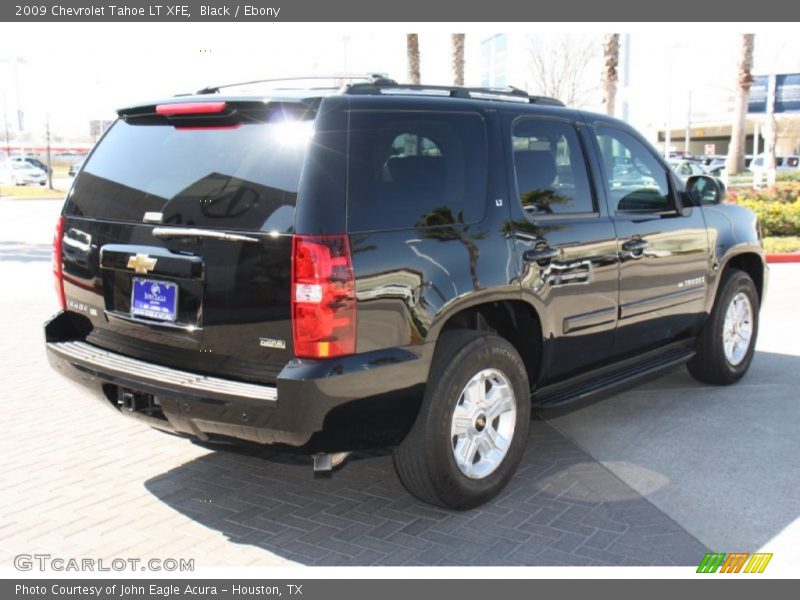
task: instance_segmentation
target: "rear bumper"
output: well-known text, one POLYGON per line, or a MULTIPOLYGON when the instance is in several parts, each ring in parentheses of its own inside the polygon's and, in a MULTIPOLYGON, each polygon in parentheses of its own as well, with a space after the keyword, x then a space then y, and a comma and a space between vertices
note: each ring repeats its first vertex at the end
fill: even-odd
POLYGON ((286 365, 273 386, 230 380, 156 364, 111 352, 85 342, 74 322, 81 317, 62 311, 45 324, 46 350, 51 366, 65 376, 90 390, 121 413, 144 420, 155 427, 207 441, 243 440, 263 444, 281 444, 298 447, 310 446, 316 451, 336 451, 396 442, 414 421, 427 376, 430 357, 425 345, 419 353, 396 348, 325 361, 293 360, 286 365), (149 398, 149 404, 143 409, 126 410, 120 401, 121 391, 149 398))

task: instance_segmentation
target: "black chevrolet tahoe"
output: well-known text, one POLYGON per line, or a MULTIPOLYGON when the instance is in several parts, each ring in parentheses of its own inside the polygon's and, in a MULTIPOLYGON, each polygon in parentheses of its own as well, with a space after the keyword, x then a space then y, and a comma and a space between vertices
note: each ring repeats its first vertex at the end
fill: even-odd
POLYGON ((410 493, 428 502, 458 510, 477 506, 497 494, 514 474, 526 444, 532 407, 546 407, 592 394, 683 362, 700 382, 731 385, 746 373, 753 355, 767 273, 756 216, 744 208, 724 203, 724 190, 718 180, 703 175, 680 181, 653 147, 625 122, 564 107, 560 102, 514 90, 402 85, 387 79, 352 80, 337 88, 274 86, 260 93, 225 86, 125 108, 81 167, 56 226, 53 268, 61 309, 44 327, 51 366, 88 388, 121 413, 206 444, 253 442, 313 454, 316 470, 331 470, 353 449, 392 447, 397 474, 410 493))

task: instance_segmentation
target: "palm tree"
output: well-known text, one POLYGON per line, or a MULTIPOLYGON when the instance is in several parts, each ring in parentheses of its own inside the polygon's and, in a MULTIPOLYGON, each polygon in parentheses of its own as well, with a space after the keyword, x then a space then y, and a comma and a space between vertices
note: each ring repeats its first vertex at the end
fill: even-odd
POLYGON ((414 33, 409 33, 406 37, 408 72, 409 83, 418 85, 421 83, 420 70, 420 58, 418 38, 418 34, 414 33))
POLYGON ((454 216, 450 207, 439 206, 422 215, 415 225, 419 230, 420 237, 428 239, 435 239, 441 242, 457 241, 464 245, 468 252, 471 278, 474 290, 481 288, 477 273, 477 265, 480 253, 480 249, 474 241, 485 239, 487 235, 486 231, 469 234, 470 225, 463 226, 463 215, 460 211, 454 216))
POLYGON ((465 62, 464 55, 465 33, 455 33, 451 35, 452 62, 453 76, 453 84, 459 86, 464 86, 464 68, 465 62))
POLYGON ((737 76, 737 94, 735 100, 735 107, 732 125, 731 139, 726 164, 727 174, 736 174, 742 172, 745 166, 744 156, 745 150, 745 123, 750 87, 753 80, 751 73, 753 61, 754 34, 742 34, 737 76))
POLYGON ((603 81, 604 99, 606 114, 614 117, 615 111, 615 103, 618 79, 619 49, 619 40, 620 34, 606 34, 603 45, 604 62, 603 81))

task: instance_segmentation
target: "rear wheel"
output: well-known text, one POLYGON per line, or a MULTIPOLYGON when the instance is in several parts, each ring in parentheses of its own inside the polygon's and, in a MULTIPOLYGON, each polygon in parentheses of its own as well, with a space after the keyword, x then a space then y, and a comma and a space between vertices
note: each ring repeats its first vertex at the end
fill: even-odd
POLYGON ((759 298, 754 283, 747 273, 736 269, 732 269, 724 274, 712 312, 698 337, 697 353, 687 365, 692 376, 703 382, 724 385, 735 383, 746 373, 752 360, 758 329, 759 298))
POLYGON ((408 491, 421 500, 444 507, 463 510, 480 505, 498 494, 511 478, 522 456, 527 440, 530 415, 530 394, 525 366, 514 347, 505 339, 486 333, 467 330, 458 330, 444 333, 438 343, 424 400, 415 424, 405 440, 394 450, 394 462, 399 478, 408 491))

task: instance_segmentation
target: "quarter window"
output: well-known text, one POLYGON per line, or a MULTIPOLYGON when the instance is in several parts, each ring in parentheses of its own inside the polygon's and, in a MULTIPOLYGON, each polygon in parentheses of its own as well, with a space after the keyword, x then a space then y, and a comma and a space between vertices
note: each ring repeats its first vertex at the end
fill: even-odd
POLYGON ((481 220, 485 212, 487 160, 486 134, 483 120, 478 114, 387 111, 353 111, 351 118, 348 159, 348 222, 350 231, 386 230, 470 224, 481 220))
POLYGON ((526 214, 530 216, 554 214, 587 213, 595 210, 585 162, 576 130, 570 124, 560 121, 541 119, 524 119, 516 122, 512 137, 515 176, 520 201, 526 214))

